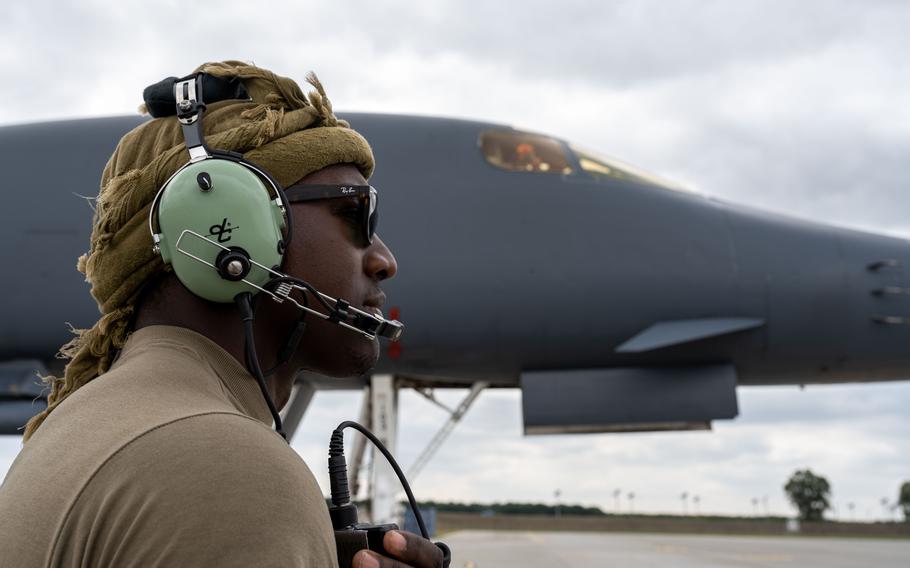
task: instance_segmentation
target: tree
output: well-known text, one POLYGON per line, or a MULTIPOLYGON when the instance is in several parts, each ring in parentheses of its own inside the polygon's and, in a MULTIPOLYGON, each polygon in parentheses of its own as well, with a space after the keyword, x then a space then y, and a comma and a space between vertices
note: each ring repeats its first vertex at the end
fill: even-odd
POLYGON ((825 510, 830 508, 829 497, 831 492, 829 483, 824 477, 813 474, 809 469, 796 471, 790 478, 784 487, 786 493, 791 503, 799 510, 800 518, 807 521, 821 520, 825 510))
POLYGON ((906 481, 901 485, 897 502, 897 506, 902 510, 904 516, 905 522, 910 522, 910 481, 906 481))

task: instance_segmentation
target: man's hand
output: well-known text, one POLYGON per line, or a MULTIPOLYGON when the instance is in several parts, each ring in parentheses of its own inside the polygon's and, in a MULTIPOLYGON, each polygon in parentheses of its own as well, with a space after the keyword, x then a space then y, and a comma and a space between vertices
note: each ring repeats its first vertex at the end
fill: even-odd
POLYGON ((384 535, 383 546, 392 558, 382 556, 372 551, 362 550, 355 555, 353 561, 353 568, 443 568, 443 555, 442 550, 430 541, 412 533, 401 531, 389 531, 384 535))

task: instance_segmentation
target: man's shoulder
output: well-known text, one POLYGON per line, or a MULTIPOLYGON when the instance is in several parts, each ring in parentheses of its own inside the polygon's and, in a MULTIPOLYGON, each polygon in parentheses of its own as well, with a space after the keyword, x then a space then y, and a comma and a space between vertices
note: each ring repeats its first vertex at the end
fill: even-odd
MULTIPOLYGON (((135 437, 116 452, 103 467, 108 470, 129 470, 133 480, 149 467, 161 470, 159 474, 184 477, 191 471, 201 468, 208 470, 219 469, 221 480, 235 474, 246 478, 260 476, 264 470, 286 473, 303 471, 309 474, 306 464, 273 429, 255 419, 235 411, 218 410, 183 416, 158 425, 135 437)), ((233 481, 243 483, 242 479, 233 481)))
POLYGON ((119 447, 126 441, 152 428, 204 412, 236 410, 215 372, 196 352, 172 341, 159 339, 133 347, 127 355, 108 370, 78 389, 59 405, 36 433, 36 437, 65 438, 74 433, 80 433, 80 444, 84 446, 96 437, 104 438, 104 447, 119 447))
POLYGON ((67 519, 57 549, 78 545, 86 535, 98 535, 100 551, 123 541, 166 543, 176 555, 172 559, 225 559, 229 550, 231 559, 246 558, 243 547, 255 546, 265 556, 271 553, 261 548, 279 547, 273 552, 292 566, 296 557, 322 558, 333 555, 332 531, 322 491, 304 462, 279 435, 261 423, 239 414, 213 412, 186 417, 154 428, 125 445, 100 468, 85 487, 67 519))

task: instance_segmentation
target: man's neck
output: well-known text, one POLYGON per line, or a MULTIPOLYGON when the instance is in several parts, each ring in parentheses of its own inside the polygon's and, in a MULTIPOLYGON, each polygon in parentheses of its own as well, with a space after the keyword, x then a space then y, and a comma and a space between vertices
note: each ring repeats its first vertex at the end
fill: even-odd
MULTIPOLYGON (((167 325, 187 328, 201 334, 221 347, 245 367, 245 336, 239 310, 233 304, 212 304, 189 293, 173 278, 168 278, 161 283, 158 290, 138 306, 134 326, 137 329, 153 325, 167 325)), ((286 339, 276 337, 277 330, 268 326, 258 326, 255 334, 256 350, 260 368, 264 370, 270 369, 276 364, 278 352, 286 339)), ((266 384, 275 404, 279 409, 288 402, 296 372, 288 364, 279 366, 270 377, 266 378, 266 384)))

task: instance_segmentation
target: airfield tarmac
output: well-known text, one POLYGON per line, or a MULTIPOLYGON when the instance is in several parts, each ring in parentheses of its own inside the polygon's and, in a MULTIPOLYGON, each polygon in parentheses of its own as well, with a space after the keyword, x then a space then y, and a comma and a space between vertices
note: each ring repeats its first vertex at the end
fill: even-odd
POLYGON ((445 535, 442 539, 453 551, 452 568, 551 568, 555 567, 680 568, 751 568, 756 567, 845 568, 867 567, 886 568, 907 568, 910 557, 910 541, 893 539, 816 538, 810 537, 759 537, 607 533, 459 531, 445 535))

